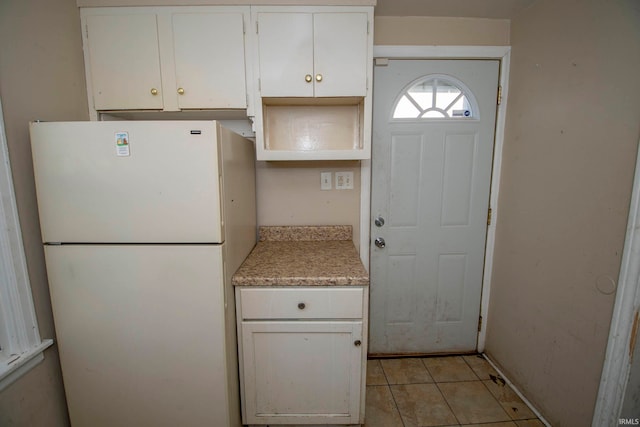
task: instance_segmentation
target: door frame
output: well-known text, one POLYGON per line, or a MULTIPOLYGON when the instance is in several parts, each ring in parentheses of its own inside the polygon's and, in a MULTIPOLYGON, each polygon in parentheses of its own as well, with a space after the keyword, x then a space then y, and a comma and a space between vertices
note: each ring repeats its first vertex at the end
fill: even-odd
MULTIPOLYGON (((499 77, 499 84, 502 88, 502 101, 497 110, 489 205, 492 210, 491 224, 487 227, 487 234, 480 314, 483 319, 478 335, 477 346, 477 351, 482 353, 485 347, 487 324, 486 320, 489 302, 495 243, 496 224, 498 216, 498 201, 507 106, 510 59, 511 46, 373 46, 373 60, 380 59, 471 59, 500 60, 499 77)), ((371 160, 362 160, 361 166, 360 251, 361 258, 365 266, 369 270, 370 232, 371 188, 371 160)))
POLYGON ((640 150, 637 157, 624 245, 615 301, 608 340, 592 422, 592 427, 608 425, 618 419, 620 415, 629 383, 632 362, 634 357, 640 357, 634 350, 640 310, 640 246, 640 150))

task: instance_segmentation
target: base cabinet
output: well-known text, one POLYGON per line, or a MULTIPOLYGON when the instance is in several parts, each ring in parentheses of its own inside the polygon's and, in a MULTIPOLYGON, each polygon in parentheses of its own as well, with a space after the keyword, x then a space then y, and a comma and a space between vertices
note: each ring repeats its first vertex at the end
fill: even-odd
MULTIPOLYGON (((270 298, 268 290, 261 289, 239 288, 237 298, 238 306, 242 401, 243 407, 243 423, 251 425, 278 424, 330 424, 353 425, 362 423, 361 407, 364 394, 363 381, 366 355, 365 332, 361 307, 364 301, 364 291, 360 287, 357 315, 361 318, 338 318, 334 306, 323 310, 319 305, 339 300, 341 289, 324 290, 314 289, 295 289, 272 289, 277 294, 270 298), (268 295, 263 306, 273 308, 262 318, 251 318, 251 304, 255 298, 251 290, 262 292, 259 296, 268 295), (293 311, 270 301, 291 301, 293 311), (319 319, 307 319, 304 315, 314 309, 319 319), (249 310, 242 312, 243 292, 249 310), (322 318, 325 313, 337 316, 333 319, 322 318), (339 292, 332 296, 330 291, 339 292)), ((352 293, 344 295, 352 298, 354 289, 347 289, 352 293)))

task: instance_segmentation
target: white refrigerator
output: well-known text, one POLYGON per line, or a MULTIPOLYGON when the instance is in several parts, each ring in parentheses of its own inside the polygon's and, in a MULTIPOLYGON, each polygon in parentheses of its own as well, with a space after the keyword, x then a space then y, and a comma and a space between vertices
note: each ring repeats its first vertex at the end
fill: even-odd
POLYGON ((73 427, 241 426, 233 294, 230 278, 256 243, 255 156, 253 143, 212 121, 107 121, 32 123, 30 129, 39 212, 57 339, 70 418, 73 427))

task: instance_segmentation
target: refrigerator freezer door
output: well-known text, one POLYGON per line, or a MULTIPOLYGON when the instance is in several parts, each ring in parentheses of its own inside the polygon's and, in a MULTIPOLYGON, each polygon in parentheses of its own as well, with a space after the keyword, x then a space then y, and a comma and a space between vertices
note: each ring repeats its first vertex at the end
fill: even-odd
POLYGON ((45 252, 64 382, 72 425, 80 427, 123 427, 228 426, 230 409, 225 358, 222 245, 58 245, 45 247, 45 252))
POLYGON ((217 141, 218 127, 215 121, 110 121, 104 122, 70 122, 32 123, 30 128, 33 158, 43 242, 157 243, 165 242, 221 243, 224 239, 221 217, 219 147, 217 141))

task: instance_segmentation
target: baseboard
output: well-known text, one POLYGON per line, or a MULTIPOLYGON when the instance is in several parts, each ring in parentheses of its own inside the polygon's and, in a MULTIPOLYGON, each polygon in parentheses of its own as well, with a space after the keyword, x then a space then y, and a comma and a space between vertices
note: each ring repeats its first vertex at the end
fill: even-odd
POLYGON ((544 425, 548 427, 552 427, 550 423, 541 415, 540 411, 536 408, 531 403, 520 391, 504 374, 496 365, 486 354, 482 353, 482 355, 487 361, 498 373, 520 398, 531 410, 540 420, 544 425))

